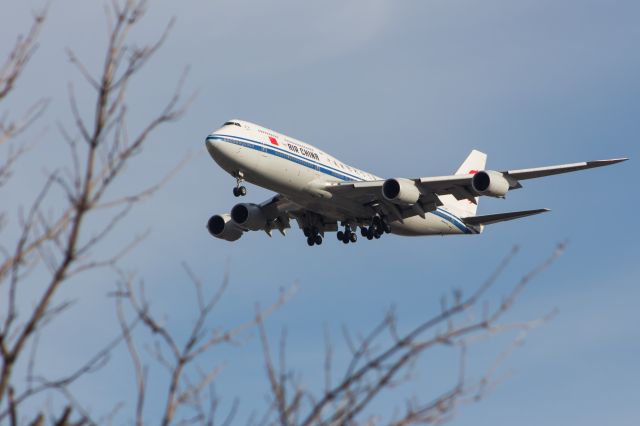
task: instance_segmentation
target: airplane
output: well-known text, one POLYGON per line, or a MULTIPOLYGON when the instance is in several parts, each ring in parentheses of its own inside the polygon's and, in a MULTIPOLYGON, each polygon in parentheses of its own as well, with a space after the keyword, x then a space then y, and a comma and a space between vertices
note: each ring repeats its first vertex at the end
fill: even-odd
POLYGON ((481 234, 487 225, 543 213, 549 209, 537 209, 476 216, 480 196, 504 198, 508 191, 521 188, 523 180, 615 164, 628 159, 620 158, 515 170, 498 171, 485 169, 487 155, 474 149, 453 175, 446 176, 385 179, 351 166, 311 145, 269 129, 246 121, 234 119, 227 122, 206 137, 205 144, 210 155, 217 164, 237 180, 232 192, 237 198, 246 195, 245 181, 276 192, 275 196, 259 204, 249 203, 238 203, 226 214, 213 215, 207 222, 207 229, 215 238, 236 242, 246 231, 265 231, 270 237, 275 229, 285 236, 293 218, 303 231, 309 246, 320 245, 327 232, 336 232, 337 239, 345 244, 357 242, 359 226, 361 236, 369 240, 376 239, 387 233, 410 236, 481 234))

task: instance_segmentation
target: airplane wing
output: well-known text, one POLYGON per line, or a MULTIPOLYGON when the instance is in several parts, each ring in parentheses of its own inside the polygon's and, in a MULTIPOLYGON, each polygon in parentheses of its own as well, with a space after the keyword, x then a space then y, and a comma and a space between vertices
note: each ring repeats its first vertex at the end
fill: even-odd
MULTIPOLYGON (((301 229, 304 227, 304 222, 309 220, 315 220, 322 232, 337 229, 337 225, 335 220, 321 216, 320 214, 308 210, 281 194, 278 194, 259 205, 265 216, 267 225, 263 230, 270 236, 272 236, 272 230, 278 230, 282 235, 286 235, 287 229, 291 228, 290 219, 295 219, 298 223, 301 229)), ((243 227, 244 231, 250 230, 243 227)))
MULTIPOLYGON (((471 175, 455 175, 451 176, 447 176, 416 178, 411 179, 419 189, 421 194, 420 199, 422 203, 434 202, 438 205, 442 205, 437 196, 442 195, 451 194, 455 196, 459 199, 474 198, 475 191, 471 188, 471 175)), ((339 182, 331 183, 325 188, 328 192, 351 198, 364 204, 375 202, 385 202, 386 200, 382 197, 381 190, 385 180, 377 180, 373 181, 351 182, 339 182)))
POLYGON ((443 201, 440 197, 448 194, 453 195, 457 200, 467 199, 475 203, 475 192, 471 186, 471 175, 455 175, 453 176, 445 176, 425 178, 417 178, 411 179, 419 189, 420 195, 418 202, 410 206, 390 201, 384 198, 382 194, 382 187, 385 181, 381 180, 361 182, 346 182, 332 183, 325 187, 326 191, 341 197, 346 198, 365 206, 369 206, 372 214, 381 213, 401 221, 409 217, 417 215, 424 217, 426 213, 444 205, 443 201))
MULTIPOLYGON (((458 175, 401 179, 405 181, 410 181, 419 191, 418 201, 414 204, 409 205, 388 201, 382 194, 382 188, 386 181, 382 180, 357 182, 332 182, 327 184, 325 190, 332 194, 350 199, 366 205, 381 209, 397 219, 403 219, 417 214, 424 215, 425 211, 431 211, 444 204, 440 197, 450 195, 459 200, 467 200, 472 203, 476 203, 475 198, 482 195, 475 190, 472 185, 473 174, 456 174, 458 175)), ((627 158, 616 158, 618 159, 600 160, 533 168, 490 172, 500 175, 506 179, 509 187, 504 191, 521 188, 520 180, 523 180, 576 171, 609 165, 627 160, 627 158)))
POLYGON ((542 177, 552 175, 576 171, 593 168, 605 166, 628 160, 628 158, 616 158, 618 159, 599 160, 552 166, 514 170, 501 172, 517 180, 523 180, 542 177))
POLYGON ((289 213, 291 211, 299 208, 300 207, 282 195, 279 194, 260 204, 260 206, 266 217, 267 222, 267 226, 264 231, 271 237, 272 230, 276 229, 285 235, 287 229, 290 228, 289 213))

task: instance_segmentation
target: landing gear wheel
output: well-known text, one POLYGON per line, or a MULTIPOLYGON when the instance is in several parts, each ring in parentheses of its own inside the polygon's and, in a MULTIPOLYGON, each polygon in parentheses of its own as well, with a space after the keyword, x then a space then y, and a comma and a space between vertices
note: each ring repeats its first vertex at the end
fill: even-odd
POLYGON ((348 244, 350 241, 350 239, 346 236, 344 236, 342 240, 342 241, 344 244, 348 244))
POLYGON ((365 227, 361 227, 361 235, 362 237, 366 237, 368 232, 368 229, 365 227))
POLYGON ((375 239, 379 239, 381 236, 381 234, 377 233, 375 233, 374 236, 375 239))
POLYGON ((372 240, 374 238, 373 235, 374 234, 368 233, 366 237, 368 240, 372 240))
POLYGON ((241 185, 244 180, 244 176, 242 172, 241 171, 237 171, 234 175, 236 179, 236 186, 233 190, 233 193, 235 197, 244 196, 247 194, 247 188, 241 185))
POLYGON ((345 235, 343 231, 338 231, 337 234, 337 238, 338 240, 342 240, 344 239, 344 235, 345 235))
POLYGON ((357 237, 358 238, 356 233, 351 233, 349 238, 352 243, 354 243, 357 241, 357 237))
POLYGON ((382 229, 383 229, 386 234, 387 232, 387 234, 391 232, 391 228, 390 227, 387 223, 383 221, 382 224, 382 229))
POLYGON ((322 236, 320 235, 315 235, 314 241, 316 245, 321 245, 323 240, 322 236))
POLYGON ((303 228, 303 232, 305 237, 309 237, 311 236, 311 232, 310 232, 309 228, 303 228))
POLYGON ((313 246, 315 243, 315 239, 311 236, 307 238, 307 243, 309 246, 313 246))

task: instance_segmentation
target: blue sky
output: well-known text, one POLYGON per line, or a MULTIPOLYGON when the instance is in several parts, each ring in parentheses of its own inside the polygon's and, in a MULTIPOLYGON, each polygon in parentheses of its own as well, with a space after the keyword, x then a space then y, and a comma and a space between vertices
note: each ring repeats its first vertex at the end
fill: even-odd
MULTIPOLYGON (((106 250, 119 246, 132 235, 149 227, 153 232, 123 266, 138 270, 156 307, 178 331, 188 323, 194 303, 179 263, 184 261, 213 288, 228 265, 232 285, 212 324, 231 324, 251 316, 256 302, 266 304, 277 296, 279 288, 299 284, 297 295, 267 322, 274 340, 284 325, 289 330, 288 359, 310 387, 318 386, 323 357, 323 329, 328 327, 339 349, 341 325, 363 332, 370 329, 393 303, 405 328, 437 311, 440 296, 457 286, 469 293, 515 244, 523 247, 500 283, 502 290, 549 254, 559 241, 569 240, 568 252, 528 288, 508 317, 513 320, 528 320, 557 307, 559 316, 533 333, 504 366, 512 375, 482 403, 462 407, 452 424, 599 424, 636 425, 640 419, 640 340, 638 236, 635 214, 640 206, 632 188, 637 179, 640 125, 640 3, 633 1, 327 1, 319 3, 280 0, 272 2, 187 0, 180 2, 153 2, 145 23, 131 35, 141 43, 153 39, 173 15, 178 21, 164 47, 136 79, 129 103, 132 128, 152 116, 161 102, 168 98, 185 65, 191 66, 186 91, 197 90, 197 98, 183 119, 158 131, 144 153, 132 163, 117 192, 155 180, 188 154, 191 161, 156 197, 140 206, 107 243, 106 250), (231 193, 234 180, 215 165, 204 149, 204 136, 229 118, 244 118, 310 143, 353 165, 386 177, 439 175, 453 172, 472 148, 488 152, 488 168, 507 169, 624 156, 633 160, 617 166, 528 182, 504 200, 482 199, 479 214, 544 207, 553 209, 544 215, 489 227, 481 237, 419 238, 387 237, 346 246, 329 237, 321 247, 308 248, 299 229, 285 237, 251 233, 234 244, 212 239, 203 226, 210 215, 229 211, 236 201, 231 193)), ((1 190, 11 206, 27 202, 52 162, 66 160, 66 149, 56 129, 56 121, 71 123, 66 95, 67 82, 86 88, 62 53, 72 47, 94 72, 99 69, 106 30, 100 2, 52 1, 39 48, 10 104, 18 111, 40 95, 53 99, 40 125, 46 132, 15 178, 21 186, 1 190)), ((113 334, 113 307, 106 296, 115 282, 111 274, 97 274, 71 284, 62 296, 81 300, 67 316, 52 326, 59 345, 46 346, 46 362, 62 370, 91 353, 97 344, 113 334), (87 337, 80 346, 74 338, 79 334, 87 337)), ((260 408, 268 387, 255 335, 245 345, 217 351, 210 361, 226 365, 217 386, 225 401, 240 397, 242 422, 251 410, 260 408)), ((128 359, 116 356, 103 375, 77 385, 98 412, 107 396, 120 399, 134 388, 128 359)), ((421 397, 452 376, 448 353, 431 358, 408 389, 421 397)), ((26 0, 3 8, 1 51, 6 52, 13 36, 28 25, 29 11, 42 3, 26 0)), ((469 352, 478 363, 477 375, 505 341, 498 338, 469 352)), ((384 397, 375 402, 371 410, 387 417, 399 399, 384 397)), ((250 185, 247 201, 260 202, 271 194, 250 185)), ((163 375, 154 373, 151 382, 162 383, 163 375)), ((159 401, 151 397, 149 412, 159 401)), ((11 224, 2 239, 12 236, 11 224)))

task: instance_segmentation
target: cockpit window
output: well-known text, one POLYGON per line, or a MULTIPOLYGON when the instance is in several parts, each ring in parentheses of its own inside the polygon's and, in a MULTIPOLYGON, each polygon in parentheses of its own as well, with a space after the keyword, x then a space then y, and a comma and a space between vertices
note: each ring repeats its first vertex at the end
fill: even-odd
POLYGON ((230 121, 223 123, 223 126, 231 125, 235 125, 236 126, 241 127, 241 125, 239 123, 231 121, 230 121))

